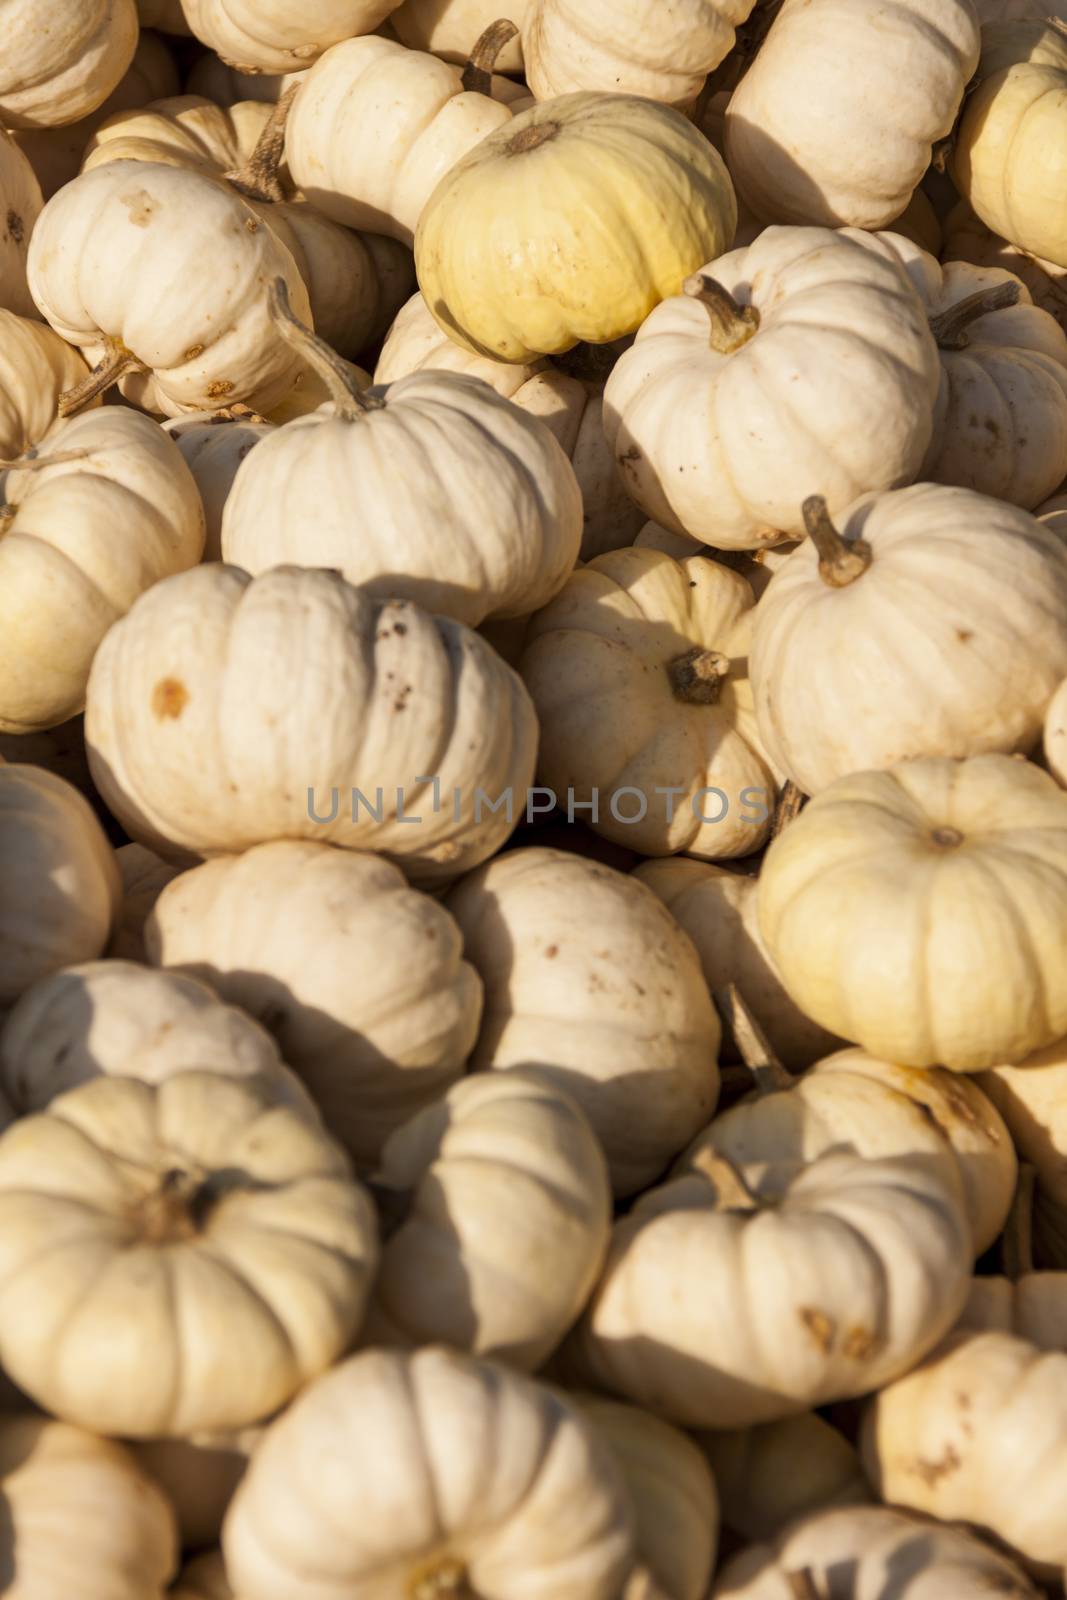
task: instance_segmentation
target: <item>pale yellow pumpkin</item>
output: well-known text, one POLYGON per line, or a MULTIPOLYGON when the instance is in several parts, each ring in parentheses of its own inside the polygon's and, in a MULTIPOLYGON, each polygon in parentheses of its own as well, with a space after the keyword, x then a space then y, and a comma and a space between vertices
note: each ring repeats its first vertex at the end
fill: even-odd
POLYGON ((447 171, 421 214, 414 247, 419 285, 431 311, 450 336, 480 354, 517 363, 567 350, 582 340, 603 345, 635 331, 661 299, 678 293, 686 276, 730 246, 737 223, 736 199, 724 162, 707 140, 676 110, 631 96, 581 93, 539 103, 487 137, 447 171))
POLYGON ((528 847, 501 856, 457 885, 447 902, 464 935, 465 951, 485 983, 485 1012, 472 1063, 475 1069, 536 1066, 580 1103, 606 1152, 616 1195, 632 1194, 647 1186, 711 1117, 719 1091, 716 1055, 721 1031, 691 942, 651 892, 635 880, 591 860, 558 850, 528 847))
POLYGON ((59 400, 63 392, 83 380, 89 372, 83 357, 45 324, 0 308, 0 459, 15 461, 40 443, 57 425, 59 400))
POLYGON ((51 127, 76 122, 90 113, 110 95, 127 70, 136 49, 139 27, 135 0, 67 0, 59 14, 49 0, 16 0, 5 8, 5 48, 0 71, 0 124, 7 128, 51 127))
POLYGON ((749 855, 768 839, 777 785, 759 745, 746 671, 755 597, 743 576, 701 556, 679 562, 652 550, 624 549, 598 557, 574 573, 560 593, 529 621, 520 668, 542 726, 537 777, 565 803, 582 808, 595 832, 648 856, 684 851, 698 858, 749 855))
POLYGON ((55 1414, 101 1432, 151 1439, 241 1427, 267 1417, 350 1347, 361 1323, 378 1250, 372 1202, 351 1176, 344 1154, 317 1123, 254 1081, 189 1070, 152 1086, 130 1078, 101 1076, 62 1095, 42 1114, 21 1118, 0 1139, 0 1362, 29 1395, 55 1414))
POLYGON ((1067 796, 1036 766, 1000 754, 959 762, 931 759, 899 763, 888 771, 855 773, 840 779, 810 803, 767 851, 759 883, 758 913, 761 930, 790 995, 816 1020, 885 1061, 971 1072, 1022 1058, 1067 1034, 1067 951, 1059 934, 1067 911, 1067 796))
POLYGON ((772 1539, 799 1518, 838 1507, 870 1504, 873 1496, 857 1452, 844 1436, 816 1413, 804 1414, 742 1430, 702 1431, 695 1436, 713 1471, 724 1525, 749 1541, 772 1539))
POLYGON ((26 317, 36 317, 38 313, 27 283, 27 267, 30 238, 44 204, 39 184, 30 162, 8 132, 0 124, 0 213, 4 218, 4 227, 0 235, 0 307, 26 317))
POLYGON ((503 1366, 431 1347, 411 1355, 371 1349, 353 1357, 309 1386, 267 1431, 234 1498, 222 1536, 226 1568, 235 1592, 252 1600, 315 1600, 326 1593, 365 1598, 474 1592, 483 1600, 535 1600, 553 1593, 574 1600, 616 1600, 634 1559, 634 1513, 608 1446, 589 1421, 555 1392, 503 1366))
POLYGON ((180 868, 138 844, 131 843, 118 847, 116 855, 122 882, 122 903, 117 924, 106 952, 109 958, 148 964, 144 941, 144 925, 162 890, 179 872, 180 868))
POLYGON ((318 59, 328 47, 355 35, 370 33, 388 16, 398 0, 286 0, 265 10, 258 0, 182 0, 183 12, 190 31, 228 63, 241 70, 277 75, 305 68, 318 59))
POLYGON ((0 856, 4 886, 0 909, 0 1006, 8 1007, 34 982, 70 964, 97 958, 107 944, 121 902, 121 882, 115 855, 86 799, 67 782, 38 767, 0 763, 0 856))

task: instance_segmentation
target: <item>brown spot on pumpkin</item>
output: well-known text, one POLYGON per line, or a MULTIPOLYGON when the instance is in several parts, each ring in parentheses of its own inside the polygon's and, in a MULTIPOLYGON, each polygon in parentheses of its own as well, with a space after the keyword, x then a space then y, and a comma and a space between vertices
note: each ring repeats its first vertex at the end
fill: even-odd
POLYGON ((955 629, 957 640, 962 643, 968 642, 974 635, 973 630, 962 628, 955 629))
POLYGON ((824 1312, 808 1307, 801 1307, 798 1312, 799 1319, 823 1355, 828 1355, 832 1349, 836 1330, 834 1321, 824 1312))
POLYGON ((394 630, 395 634, 402 637, 405 636, 408 630, 406 624, 399 622, 394 622, 394 630))
POLYGON ((202 354, 205 348, 203 344, 195 344, 187 349, 183 355, 183 360, 187 362, 194 360, 202 354))
POLYGON ((142 188, 119 196, 120 203, 126 206, 131 224, 141 228, 147 228, 155 215, 155 206, 147 190, 142 188))
POLYGON ((234 384, 231 380, 217 379, 208 384, 206 391, 207 395, 212 398, 219 398, 231 392, 234 388, 234 384))
POLYGON ((942 1480, 958 1470, 961 1465, 961 1460, 954 1446, 948 1443, 940 1459, 933 1461, 917 1458, 913 1465, 913 1472, 929 1487, 934 1487, 942 1480))
POLYGON ((260 224, 258 219, 254 217, 248 217, 244 223, 245 229, 251 234, 258 233, 260 224))
POLYGON ((22 218, 13 208, 9 208, 6 215, 6 232, 9 238, 16 244, 21 244, 25 236, 25 226, 22 218))
POLYGON ((873 1330, 858 1325, 849 1329, 844 1339, 842 1349, 846 1358, 859 1361, 867 1360, 878 1347, 880 1342, 878 1336, 873 1330))
POLYGON ((559 952, 559 948, 557 944, 553 944, 545 948, 544 954, 546 959, 555 959, 559 952))
POLYGON ((153 688, 151 699, 151 706, 153 713, 158 720, 177 720, 181 716, 190 696, 184 684, 174 678, 167 677, 158 681, 153 688))

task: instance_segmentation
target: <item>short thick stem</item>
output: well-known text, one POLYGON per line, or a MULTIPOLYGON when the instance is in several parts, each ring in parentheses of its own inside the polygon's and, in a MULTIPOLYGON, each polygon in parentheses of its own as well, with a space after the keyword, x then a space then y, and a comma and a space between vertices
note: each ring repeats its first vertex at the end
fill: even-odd
POLYGON ((148 1243, 163 1244, 195 1237, 201 1230, 210 1206, 210 1193, 201 1176, 179 1169, 173 1169, 163 1174, 157 1188, 144 1197, 138 1208, 137 1221, 142 1238, 148 1243))
POLYGON ((829 587, 846 587, 863 575, 871 564, 872 552, 868 543, 861 539, 846 541, 834 526, 829 515, 826 500, 821 496, 813 496, 804 501, 802 512, 806 530, 819 555, 819 575, 829 587))
POLYGON ((411 1600, 482 1600, 470 1583, 466 1566, 457 1559, 448 1559, 431 1571, 417 1579, 411 1591, 411 1600))
POLYGON ((118 340, 109 337, 106 342, 106 354, 81 383, 64 392, 60 395, 57 409, 60 417, 66 418, 75 415, 105 393, 129 373, 148 371, 147 367, 118 340))
POLYGON ((741 995, 735 983, 715 992, 714 1001, 724 1024, 730 1029, 739 1053, 761 1096, 793 1088, 795 1080, 777 1057, 759 1023, 741 995))
POLYGON ((500 19, 489 25, 476 42, 462 73, 462 86, 464 91, 479 93, 492 99, 493 88, 492 77, 498 57, 503 49, 519 32, 518 27, 508 19, 500 19))
POLYGON ((227 181, 246 198, 263 203, 281 203, 287 198, 280 177, 280 170, 284 156, 286 127, 291 108, 300 84, 292 86, 278 101, 265 124, 254 149, 242 167, 226 175, 227 181))
POLYGON ((1020 1163, 1016 1192, 1003 1237, 1001 1251, 1003 1268, 1006 1276, 1014 1283, 1034 1271, 1032 1229, 1036 1179, 1036 1171, 1032 1164, 1020 1163))
POLYGON ((968 330, 971 324, 986 315, 1019 304, 1021 285, 1017 280, 1011 279, 979 291, 967 297, 945 311, 930 319, 931 331, 940 349, 949 351, 965 349, 970 342, 968 330))
POLYGON ((799 815, 805 802, 805 795, 792 780, 787 780, 779 795, 771 824, 771 840, 777 838, 799 815))
POLYGON ((695 647, 667 663, 667 673, 674 697, 681 702, 690 705, 709 705, 717 703, 730 670, 729 658, 718 652, 695 647))
POLYGON ((339 419, 354 422, 362 419, 367 412, 384 408, 385 401, 360 391, 346 364, 334 350, 301 322, 292 310, 286 283, 279 276, 269 290, 269 305, 272 318, 280 335, 323 379, 330 393, 339 419))
POLYGON ((725 287, 707 275, 699 273, 687 278, 683 285, 683 293, 703 304, 707 310, 710 324, 709 341, 713 349, 720 354, 730 354, 739 349, 755 335, 760 325, 760 314, 755 306, 741 306, 725 287))

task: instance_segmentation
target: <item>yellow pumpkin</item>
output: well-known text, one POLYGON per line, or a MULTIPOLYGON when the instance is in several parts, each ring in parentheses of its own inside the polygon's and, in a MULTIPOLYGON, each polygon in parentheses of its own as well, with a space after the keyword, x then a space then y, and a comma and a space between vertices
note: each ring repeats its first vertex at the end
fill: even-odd
POLYGON ((679 292, 686 277, 730 247, 737 224, 737 205, 729 175, 719 154, 678 110, 626 95, 575 93, 539 103, 488 136, 447 172, 425 205, 415 235, 416 268, 422 293, 439 323, 459 343, 485 356, 517 362, 567 350, 580 341, 605 344, 636 330, 659 301, 679 292))

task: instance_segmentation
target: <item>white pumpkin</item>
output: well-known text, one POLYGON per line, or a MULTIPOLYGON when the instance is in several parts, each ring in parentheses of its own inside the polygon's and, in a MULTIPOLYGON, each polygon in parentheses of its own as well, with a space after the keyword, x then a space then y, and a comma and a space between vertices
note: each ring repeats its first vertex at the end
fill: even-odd
POLYGON ((14 462, 40 443, 57 424, 60 395, 89 375, 83 357, 45 324, 0 308, 0 459, 14 462))
POLYGON ((37 311, 27 283, 27 266, 30 238, 44 205, 39 184, 29 160, 0 123, 0 213, 5 221, 0 237, 0 307, 26 317, 37 317, 37 311))
POLYGON ((654 1180, 713 1114, 718 1093, 717 1049, 721 1031, 692 944, 660 903, 637 881, 596 862, 557 849, 527 848, 505 854, 458 884, 447 901, 463 932, 466 953, 486 984, 482 1030, 470 1064, 476 1069, 535 1066, 573 1097, 585 1111, 607 1155, 615 1195, 634 1194, 654 1180))
POLYGON ((204 864, 171 883, 159 897, 145 933, 149 956, 157 965, 184 970, 209 983, 224 999, 258 1019, 275 1036, 284 1059, 305 1081, 328 1126, 360 1165, 377 1162, 386 1138, 425 1106, 432 1104, 460 1076, 478 1034, 483 988, 474 968, 462 958, 462 938, 454 921, 439 903, 409 887, 400 870, 378 856, 336 849, 322 843, 280 840, 204 864))
POLYGON ((222 1535, 226 1568, 236 1593, 252 1600, 314 1600, 325 1594, 378 1598, 476 1593, 483 1600, 532 1600, 555 1593, 573 1600, 615 1600, 633 1561, 633 1517, 626 1490, 607 1445, 589 1422, 552 1390, 497 1364, 430 1347, 412 1355, 374 1350, 356 1355, 311 1385, 267 1431, 236 1494, 222 1535))
POLYGON ((251 450, 274 430, 275 425, 248 408, 236 407, 221 411, 195 413, 167 422, 164 429, 174 440, 192 473, 203 503, 206 528, 203 558, 206 562, 222 560, 221 533, 223 512, 239 467, 251 450))
POLYGON ((21 1118, 0 1142, 0 1349, 1 1364, 29 1395, 55 1414, 103 1433, 153 1439, 241 1427, 267 1417, 350 1347, 362 1320, 378 1250, 372 1201, 351 1176, 345 1156, 319 1125, 252 1080, 188 1070, 154 1085, 118 1076, 96 1078, 59 1097, 41 1114, 21 1118))
MULTIPOLYGON (((397 39, 411 49, 429 52, 455 64, 464 65, 484 32, 505 12, 520 31, 531 0, 511 0, 503 8, 498 0, 404 0, 397 9, 391 12, 388 21, 397 39)), ((500 73, 519 74, 522 69, 521 31, 504 45, 497 60, 496 69, 500 73)))
POLYGON ((265 11, 259 0, 182 0, 183 12, 190 31, 236 70, 277 75, 308 67, 332 44, 376 29, 394 7, 398 0, 285 0, 265 11))
MULTIPOLYGON (((138 374, 137 400, 170 416, 245 401, 262 409, 284 398, 300 370, 299 358, 277 332, 269 311, 268 288, 281 276, 299 316, 310 315, 307 293, 292 255, 236 193, 200 173, 143 161, 116 161, 82 174, 48 202, 32 234, 29 263, 30 288, 45 319, 98 366, 95 393, 129 372, 138 374), (169 285, 161 302, 160 283, 169 285)), ((89 394, 74 390, 69 405, 81 403, 89 394)))
POLYGON ((776 227, 765 230, 749 247, 718 257, 687 282, 685 294, 666 300, 651 313, 607 380, 604 427, 629 492, 649 517, 671 531, 719 548, 752 549, 803 534, 802 502, 818 490, 835 512, 862 493, 913 480, 931 441, 940 379, 938 353, 920 301, 892 244, 851 230, 776 227))
POLYGON ((0 124, 7 128, 51 127, 76 122, 92 112, 112 93, 130 65, 138 41, 139 23, 135 0, 67 0, 59 17, 48 0, 16 0, 6 8, 5 28, 6 44, 0 71, 0 124))
POLYGON ((960 762, 930 759, 899 763, 889 771, 856 773, 839 780, 811 802, 769 848, 758 883, 759 926, 790 995, 811 1017, 885 1061, 971 1072, 1022 1058, 1067 1034, 1067 951, 1059 934, 1067 911, 1067 796, 1035 765, 992 754, 960 762))
POLYGON ((1003 1600, 1039 1600, 1039 1594, 1018 1567, 1005 1556, 965 1532, 880 1506, 819 1511, 784 1529, 771 1544, 758 1545, 738 1555, 726 1565, 713 1592, 713 1600, 804 1600, 820 1600, 843 1573, 853 1595, 920 1600, 980 1600, 995 1594, 1003 1600))
POLYGON ((225 108, 197 95, 178 94, 137 104, 112 115, 93 131, 84 148, 82 171, 89 171, 117 160, 133 160, 173 166, 218 178, 239 168, 248 160, 272 115, 271 105, 253 101, 243 102, 225 108))
POLYGON ((778 1183, 753 1192, 741 1172, 720 1156, 705 1152, 699 1170, 648 1191, 614 1227, 611 1250, 599 1286, 563 1352, 568 1372, 686 1427, 739 1428, 784 1418, 836 1400, 867 1394, 912 1368, 953 1326, 967 1297, 973 1252, 956 1169, 942 1159, 902 1156, 872 1160, 837 1150, 778 1174, 778 1183))
POLYGON ((750 656, 750 671, 760 737, 770 757, 804 793, 816 794, 844 775, 922 757, 966 757, 992 752, 1027 752, 1038 742, 1049 701, 1067 669, 1067 544, 1024 510, 960 488, 921 484, 882 495, 864 496, 832 523, 821 499, 805 503, 810 535, 775 576, 757 610, 750 656))
POLYGON ((131 843, 118 847, 116 855, 122 882, 122 903, 117 924, 107 949, 108 958, 148 964, 144 941, 144 925, 162 890, 181 871, 177 865, 166 861, 141 845, 131 843))
POLYGON ((24 1415, 0 1418, 0 1490, 4 1503, 3 1560, 5 1586, 11 1595, 32 1599, 76 1593, 86 1600, 164 1600, 179 1561, 175 1516, 166 1498, 122 1445, 49 1418, 24 1415))
POLYGON ((578 0, 530 0, 521 32, 527 82, 538 101, 581 90, 633 94, 685 109, 693 107, 708 74, 723 61, 735 46, 735 28, 746 20, 756 0, 685 0, 664 10, 652 0, 601 0, 583 4, 578 0))
POLYGON ((151 1479, 162 1489, 176 1514, 183 1549, 187 1551, 203 1550, 218 1544, 225 1513, 264 1430, 254 1427, 226 1434, 198 1435, 191 1440, 173 1439, 130 1441, 128 1448, 151 1479))
MULTIPOLYGON (((800 1071, 836 1048, 841 1040, 811 1020, 789 997, 758 928, 757 879, 704 862, 677 857, 639 864, 633 874, 659 897, 696 946, 709 991, 715 993, 735 984, 757 1018, 777 1056, 789 1070, 800 1071)), ((723 1059, 738 1060, 737 1046, 728 1029, 724 1039, 723 1059)))
POLYGON ((444 1344, 533 1372, 542 1366, 578 1317, 592 1291, 606 1256, 611 1227, 612 1197, 605 1158, 588 1122, 573 1100, 535 1074, 519 1071, 478 1073, 455 1084, 441 1100, 419 1112, 387 1140, 374 1182, 386 1229, 382 1258, 365 1333, 365 1342, 409 1346, 444 1344))
POLYGON ((33 983, 67 965, 97 958, 106 945, 121 902, 121 883, 114 853, 86 799, 68 783, 41 768, 0 762, 0 860, 4 891, 0 904, 0 1006, 8 1007, 33 983))
POLYGON ((310 202, 335 221, 349 227, 387 234, 411 247, 418 218, 439 179, 485 136, 509 121, 526 92, 502 78, 491 80, 492 94, 464 89, 459 69, 430 55, 377 36, 364 36, 331 46, 299 85, 286 130, 286 157, 294 180, 310 202))
POLYGON ((302 838, 393 855, 417 881, 449 879, 491 856, 512 831, 532 780, 537 732, 534 712, 522 683, 479 636, 448 619, 431 617, 409 602, 377 603, 333 573, 281 567, 255 580, 232 566, 203 566, 154 586, 110 632, 97 654, 89 684, 86 737, 94 779, 108 805, 133 838, 169 858, 235 853, 276 838, 302 838), (306 743, 310 728, 317 729, 314 750, 306 743))
POLYGON ((733 94, 725 116, 725 152, 736 185, 753 211, 765 221, 878 229, 891 223, 905 208, 930 162, 933 145, 950 133, 968 83, 979 62, 980 29, 970 0, 901 0, 887 12, 877 0, 852 0, 844 10, 832 0, 784 0, 752 65, 733 94))
POLYGON ((701 556, 681 561, 648 549, 625 549, 602 555, 575 572, 558 595, 529 621, 520 668, 541 722, 538 780, 588 814, 593 831, 648 856, 684 851, 698 858, 749 855, 767 840, 778 786, 759 746, 746 671, 755 597, 743 576, 701 556))
POLYGON ((857 1452, 844 1436, 816 1413, 803 1414, 739 1431, 701 1431, 696 1438, 714 1473, 724 1525, 747 1540, 771 1540, 798 1518, 838 1507, 870 1504, 873 1495, 857 1452))
POLYGON ((6 503, 0 514, 0 730, 22 734, 61 725, 82 710, 93 656, 109 628, 154 584, 199 562, 204 544, 204 513, 194 478, 176 446, 151 419, 129 409, 108 406, 77 417, 51 431, 35 451, 32 465, 6 474, 2 481, 6 503))
POLYGON ((56 1097, 101 1076, 129 1077, 157 1085, 179 1072, 194 1070, 256 1081, 315 1121, 316 1112, 305 1090, 284 1065, 268 1034, 238 1008, 224 1004, 208 986, 184 975, 158 972, 132 962, 111 959, 66 968, 34 984, 10 1011, 0 1029, 0 1089, 20 1116, 42 1113, 56 1097))

